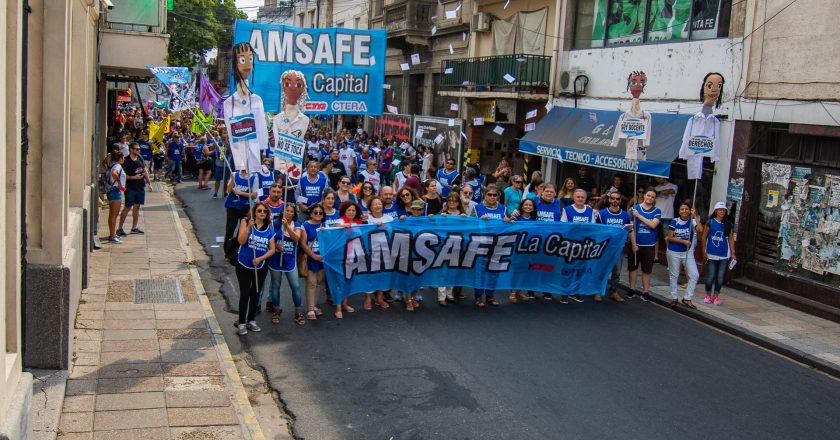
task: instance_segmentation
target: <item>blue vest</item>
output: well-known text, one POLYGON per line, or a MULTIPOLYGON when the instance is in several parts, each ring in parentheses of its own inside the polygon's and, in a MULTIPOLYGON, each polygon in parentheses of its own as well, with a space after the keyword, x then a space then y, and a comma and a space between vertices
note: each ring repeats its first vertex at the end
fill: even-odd
POLYGON ((533 200, 535 200, 537 220, 551 222, 549 221, 559 222, 561 219, 561 209, 559 200, 554 200, 552 204, 546 204, 538 197, 533 200))
POLYGON ((473 194, 471 200, 477 203, 481 203, 483 198, 482 189, 482 185, 484 180, 484 176, 482 175, 477 177, 477 178, 470 182, 465 183, 473 190, 473 194))
MULTIPOLYGON (((234 174, 234 184, 233 189, 241 192, 248 193, 251 191, 256 189, 254 175, 251 175, 247 178, 242 177, 240 173, 238 172, 234 174)), ((240 209, 245 206, 247 206, 249 201, 248 197, 243 197, 236 195, 233 191, 227 195, 225 203, 225 208, 240 209)))
POLYGON ((265 175, 260 172, 256 173, 258 184, 259 191, 256 191, 262 196, 268 196, 271 185, 275 183, 273 174, 270 170, 268 175, 265 175))
MULTIPOLYGON (((684 240, 689 240, 692 244, 692 249, 695 242, 696 232, 692 226, 694 222, 691 218, 685 222, 678 218, 670 220, 669 226, 669 230, 674 231, 673 236, 676 238, 684 240)), ((668 250, 675 252, 686 252, 687 248, 683 243, 668 242, 668 250)))
MULTIPOLYGON (((639 246, 655 246, 657 239, 657 231, 650 228, 640 220, 636 218, 634 223, 634 227, 636 232, 636 244, 639 246)), ((661 209, 654 207, 649 211, 645 211, 639 203, 633 206, 641 215, 643 217, 649 220, 657 219, 661 218, 661 209)))
POLYGON ((335 195, 335 199, 334 206, 337 210, 339 208, 341 204, 345 201, 351 201, 356 202, 357 200, 356 196, 352 194, 349 194, 349 198, 346 200, 340 200, 338 193, 336 191, 335 195))
POLYGON ((206 145, 207 144, 199 143, 195 145, 193 154, 194 158, 196 161, 200 161, 204 158, 204 154, 203 151, 206 145))
MULTIPOLYGON (((298 243, 292 240, 290 236, 283 230, 282 225, 278 223, 274 238, 276 251, 267 261, 270 270, 288 272, 294 270, 296 266, 297 253, 298 249, 298 243)), ((294 228, 300 228, 300 224, 294 222, 294 228)))
MULTIPOLYGON (((269 224, 266 229, 261 231, 255 228, 251 228, 249 232, 248 238, 245 244, 240 246, 238 253, 238 260, 239 264, 248 269, 254 269, 252 261, 255 258, 260 257, 266 254, 269 248, 269 244, 275 234, 274 230, 269 224)), ((266 261, 261 261, 257 269, 261 268, 266 261)))
POLYGON ((306 205, 310 205, 321 201, 324 189, 328 186, 328 182, 327 178, 324 174, 319 172, 315 181, 316 182, 311 182, 308 174, 303 175, 300 179, 299 184, 300 186, 301 196, 307 198, 306 205))
POLYGON ((437 179, 441 187, 439 191, 440 194, 443 199, 447 197, 451 190, 452 186, 459 175, 458 171, 454 168, 452 172, 447 173, 444 168, 440 168, 437 173, 437 179))
POLYGON ((584 212, 582 213, 578 212, 574 207, 574 205, 570 205, 563 208, 567 222, 578 223, 589 223, 593 222, 593 209, 591 206, 585 205, 584 212))
POLYGON ((726 225, 717 221, 716 219, 710 219, 707 224, 708 229, 706 245, 706 253, 711 256, 715 256, 719 259, 729 258, 730 253, 728 237, 726 233, 726 225))
POLYGON ((280 219, 282 219, 283 213, 285 206, 284 202, 281 199, 279 207, 274 207, 266 203, 270 211, 270 218, 276 230, 277 226, 276 222, 279 222, 280 219))
POLYGON ((340 218, 340 213, 336 208, 332 214, 327 214, 325 211, 324 218, 324 225, 327 227, 333 227, 337 224, 341 224, 342 222, 340 218))
POLYGON ((505 206, 501 204, 497 204, 496 208, 491 209, 487 207, 484 203, 479 203, 475 208, 476 216, 480 218, 486 214, 488 217, 488 219, 495 219, 502 220, 507 217, 506 210, 505 206))
MULTIPOLYGON (((318 235, 318 229, 322 226, 317 224, 313 224, 307 221, 302 225, 307 235, 307 245, 314 253, 320 255, 320 250, 317 237, 318 235)), ((307 266, 310 271, 315 272, 321 271, 323 268, 323 263, 315 261, 311 258, 307 258, 307 266)))
POLYGON ((397 219, 399 209, 397 203, 393 201, 391 207, 383 207, 383 214, 388 214, 396 217, 397 219))
POLYGON ((140 150, 140 155, 144 160, 148 162, 153 160, 153 155, 152 155, 150 143, 146 141, 139 142, 140 150))
POLYGON ((607 225, 619 227, 624 227, 630 224, 630 218, 629 214, 625 210, 621 210, 617 213, 612 213, 607 207, 598 212, 598 215, 600 223, 607 225))

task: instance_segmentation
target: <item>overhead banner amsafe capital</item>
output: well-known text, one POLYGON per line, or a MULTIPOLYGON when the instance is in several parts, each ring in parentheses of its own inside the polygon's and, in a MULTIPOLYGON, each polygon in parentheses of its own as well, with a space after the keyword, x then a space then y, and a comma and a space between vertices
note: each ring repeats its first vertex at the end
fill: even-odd
POLYGON ((250 89, 262 98, 266 112, 276 112, 280 111, 280 77, 286 70, 296 70, 302 72, 306 79, 307 95, 303 111, 308 114, 353 114, 382 115, 385 62, 386 30, 360 30, 337 28, 300 28, 291 26, 262 24, 239 20, 235 24, 234 43, 249 42, 254 49, 254 69, 250 82, 250 89))

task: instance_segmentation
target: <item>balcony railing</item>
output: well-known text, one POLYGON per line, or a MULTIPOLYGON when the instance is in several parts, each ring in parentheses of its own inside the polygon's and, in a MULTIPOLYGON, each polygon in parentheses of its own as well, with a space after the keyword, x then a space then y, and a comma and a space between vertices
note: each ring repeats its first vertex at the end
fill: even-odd
POLYGON ((476 92, 504 89, 511 89, 518 91, 545 90, 549 88, 551 64, 552 57, 534 55, 515 54, 509 55, 480 57, 455 60, 446 60, 442 62, 442 72, 441 87, 452 88, 462 88, 476 92))
POLYGON ((426 0, 419 1, 400 1, 387 5, 384 10, 384 23, 387 30, 388 38, 400 38, 410 36, 416 36, 428 38, 431 34, 433 7, 437 3, 426 0))

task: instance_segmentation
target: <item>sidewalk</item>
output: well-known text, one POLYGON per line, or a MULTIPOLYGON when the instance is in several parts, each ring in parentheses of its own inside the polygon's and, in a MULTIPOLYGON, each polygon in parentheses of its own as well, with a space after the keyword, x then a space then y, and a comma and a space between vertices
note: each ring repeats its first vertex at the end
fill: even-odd
MULTIPOLYGON (((691 310, 680 303, 675 310, 760 346, 832 375, 840 379, 840 324, 802 312, 787 307, 729 287, 724 287, 720 296, 723 303, 719 306, 704 303, 705 289, 702 276, 693 296, 693 303, 697 306, 697 310, 691 310)), ((652 276, 651 289, 655 302, 667 306, 671 299, 667 266, 656 264, 652 276)), ((636 286, 641 289, 641 275, 636 286)), ((681 299, 684 288, 678 291, 681 299)), ((627 281, 626 274, 622 280, 627 281)))
MULTIPOLYGON (((90 286, 82 294, 74 332, 74 367, 69 376, 58 431, 59 439, 219 439, 264 439, 263 435, 198 276, 182 225, 169 195, 160 184, 155 184, 155 192, 147 192, 140 225, 146 234, 125 236, 123 244, 102 243, 102 249, 90 254, 90 286), (147 297, 145 303, 135 303, 136 281, 151 280, 168 280, 170 286, 146 286, 165 290, 141 290, 147 297), (183 301, 178 304, 178 285, 183 301)), ((107 207, 100 215, 99 237, 107 236, 107 207)), ((125 229, 130 229, 131 215, 125 229)))

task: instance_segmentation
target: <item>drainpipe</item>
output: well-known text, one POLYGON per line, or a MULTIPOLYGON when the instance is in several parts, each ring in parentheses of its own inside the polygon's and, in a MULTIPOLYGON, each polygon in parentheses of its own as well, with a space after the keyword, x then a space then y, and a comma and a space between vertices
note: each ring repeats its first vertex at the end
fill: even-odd
MULTIPOLYGON (((27 118, 28 104, 28 15, 32 12, 28 0, 24 0, 22 18, 21 53, 21 141, 20 164, 21 175, 20 190, 21 204, 20 211, 21 247, 20 251, 21 255, 20 284, 21 294, 20 315, 22 336, 21 340, 26 342, 26 322, 27 286, 26 282, 27 266, 26 254, 27 248, 26 210, 28 143, 28 122, 27 118)), ((26 344, 23 342, 19 348, 23 359, 25 359, 26 344)))

